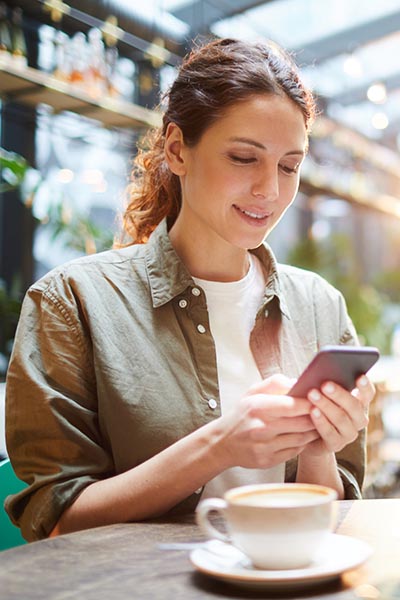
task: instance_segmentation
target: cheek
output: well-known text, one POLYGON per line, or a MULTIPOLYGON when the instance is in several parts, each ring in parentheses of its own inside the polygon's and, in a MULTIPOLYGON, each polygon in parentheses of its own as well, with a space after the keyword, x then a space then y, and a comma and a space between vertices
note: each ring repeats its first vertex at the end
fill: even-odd
POLYGON ((280 186, 282 200, 284 203, 290 205, 293 201, 297 193, 299 188, 300 178, 299 176, 295 177, 288 177, 282 180, 281 181, 281 188, 280 186))

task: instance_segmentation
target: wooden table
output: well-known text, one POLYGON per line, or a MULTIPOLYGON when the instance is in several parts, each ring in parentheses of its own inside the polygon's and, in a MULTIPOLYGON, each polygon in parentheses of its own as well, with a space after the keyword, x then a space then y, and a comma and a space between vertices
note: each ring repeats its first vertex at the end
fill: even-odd
MULTIPOLYGON (((173 600, 240 598, 273 598, 275 592, 246 590, 211 578, 195 571, 188 559, 188 551, 176 550, 160 550, 158 543, 197 541, 203 538, 191 515, 185 518, 109 526, 66 535, 16 548, 0 553, 0 600, 18 599, 63 600, 77 599, 84 600, 156 599, 173 600)), ((359 569, 346 573, 342 578, 307 590, 291 592, 287 597, 332 600, 367 599, 392 600, 400 597, 400 499, 339 501, 339 533, 358 537, 370 543, 374 549, 374 555, 359 569)))

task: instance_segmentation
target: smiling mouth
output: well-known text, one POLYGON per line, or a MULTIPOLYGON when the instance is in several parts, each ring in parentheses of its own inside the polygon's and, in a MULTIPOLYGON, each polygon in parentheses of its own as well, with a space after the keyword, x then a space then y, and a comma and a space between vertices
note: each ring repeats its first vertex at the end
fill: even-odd
POLYGON ((263 212, 264 213, 257 213, 243 209, 236 205, 233 205, 236 210, 249 217, 257 220, 261 220, 265 219, 269 217, 271 213, 267 213, 263 212))

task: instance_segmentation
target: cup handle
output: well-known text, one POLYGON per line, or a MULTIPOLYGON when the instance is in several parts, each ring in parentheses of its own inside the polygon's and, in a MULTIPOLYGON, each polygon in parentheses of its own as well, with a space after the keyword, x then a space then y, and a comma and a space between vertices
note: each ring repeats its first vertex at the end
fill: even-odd
POLYGON ((215 511, 221 513, 223 516, 228 504, 223 499, 217 498, 210 498, 200 501, 196 509, 196 520, 198 525, 207 536, 221 540, 228 543, 231 541, 228 536, 216 529, 210 522, 208 516, 211 511, 215 511))

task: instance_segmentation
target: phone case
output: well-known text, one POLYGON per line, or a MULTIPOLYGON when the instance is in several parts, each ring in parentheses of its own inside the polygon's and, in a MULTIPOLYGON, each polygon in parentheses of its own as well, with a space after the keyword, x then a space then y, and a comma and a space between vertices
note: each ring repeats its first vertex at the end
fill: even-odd
POLYGON ((309 364, 296 383, 288 393, 288 395, 300 397, 306 397, 308 392, 313 388, 320 388, 323 383, 329 380, 334 382, 346 389, 350 391, 355 387, 355 382, 358 377, 368 371, 379 358, 379 351, 376 347, 363 346, 365 347, 349 346, 324 346, 309 364))

